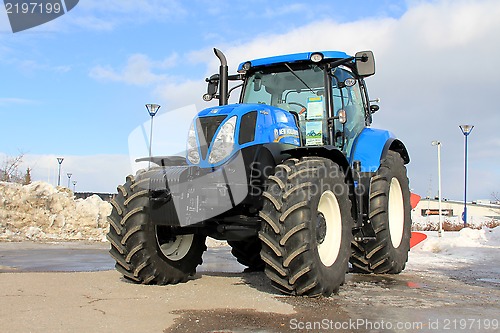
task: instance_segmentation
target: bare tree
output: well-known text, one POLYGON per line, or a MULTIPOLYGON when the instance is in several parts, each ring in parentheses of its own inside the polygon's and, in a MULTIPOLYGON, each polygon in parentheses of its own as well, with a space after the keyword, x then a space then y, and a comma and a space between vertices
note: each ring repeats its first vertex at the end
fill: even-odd
MULTIPOLYGON (((25 180, 23 175, 19 171, 19 167, 22 162, 24 157, 24 153, 20 153, 18 156, 12 157, 6 157, 2 164, 0 168, 0 181, 11 182, 16 182, 21 183, 25 180)), ((28 168, 30 181, 31 181, 31 169, 28 168)))

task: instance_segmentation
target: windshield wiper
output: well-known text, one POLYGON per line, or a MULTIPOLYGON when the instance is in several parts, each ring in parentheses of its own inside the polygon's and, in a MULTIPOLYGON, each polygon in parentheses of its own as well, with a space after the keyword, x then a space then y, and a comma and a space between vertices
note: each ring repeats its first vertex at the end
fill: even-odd
POLYGON ((309 87, 305 81, 301 79, 291 67, 286 63, 284 63, 284 64, 295 77, 301 82, 314 94, 317 94, 312 90, 313 89, 309 87))

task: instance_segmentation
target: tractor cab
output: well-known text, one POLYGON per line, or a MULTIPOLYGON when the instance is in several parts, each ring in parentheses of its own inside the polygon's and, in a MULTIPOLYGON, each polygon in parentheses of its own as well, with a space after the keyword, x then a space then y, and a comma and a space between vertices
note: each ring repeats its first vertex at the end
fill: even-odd
MULTIPOLYGON (((230 76, 229 80, 242 79, 244 83, 239 102, 243 104, 256 104, 273 106, 289 112, 295 116, 297 126, 300 130, 300 140, 301 146, 320 146, 327 145, 334 146, 343 151, 346 156, 350 156, 354 140, 371 121, 371 113, 368 96, 364 84, 363 78, 374 74, 374 60, 371 52, 358 52, 354 58, 342 52, 330 51, 325 52, 301 53, 260 59, 244 62, 238 68, 239 75, 230 76)), ((216 98, 218 80, 212 80, 209 84, 209 93, 216 98)), ((211 78, 219 78, 218 74, 211 78)))

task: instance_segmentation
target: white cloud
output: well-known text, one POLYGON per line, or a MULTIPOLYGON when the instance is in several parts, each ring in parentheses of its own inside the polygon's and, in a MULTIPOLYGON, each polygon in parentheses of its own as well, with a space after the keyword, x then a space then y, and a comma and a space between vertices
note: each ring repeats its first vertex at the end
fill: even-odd
POLYGON ((4 98, 0 97, 0 106, 16 104, 31 104, 35 102, 32 100, 21 98, 4 98))
POLYGON ((109 66, 97 66, 91 69, 89 74, 93 79, 103 80, 118 81, 134 85, 146 85, 163 81, 166 79, 166 75, 162 74, 156 74, 152 71, 159 70, 164 70, 175 65, 178 56, 174 54, 160 61, 154 61, 144 54, 133 54, 128 59, 126 64, 122 70, 118 70, 114 69, 109 66))
POLYGON ((56 74, 64 74, 69 72, 72 70, 72 66, 68 65, 59 65, 53 66, 46 62, 37 60, 28 59, 22 60, 16 57, 4 61, 10 63, 18 67, 20 71, 27 75, 30 75, 36 72, 41 71, 48 72, 56 74))
POLYGON ((71 12, 73 17, 71 21, 66 23, 76 26, 80 26, 87 29, 108 31, 112 30, 118 26, 131 23, 134 24, 155 21, 165 21, 174 18, 184 17, 188 12, 180 1, 173 0, 86 0, 80 1, 76 9, 71 12))
POLYGON ((264 17, 271 18, 275 18, 283 16, 295 15, 299 13, 314 13, 314 11, 310 8, 309 4, 296 3, 292 3, 278 8, 274 7, 276 6, 266 8, 263 13, 261 13, 264 17))

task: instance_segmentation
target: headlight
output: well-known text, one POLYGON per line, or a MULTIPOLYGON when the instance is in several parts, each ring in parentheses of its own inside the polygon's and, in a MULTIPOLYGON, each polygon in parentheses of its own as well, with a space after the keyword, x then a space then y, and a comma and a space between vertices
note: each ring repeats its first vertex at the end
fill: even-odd
POLYGON ((193 121, 189 130, 187 144, 187 157, 190 162, 194 164, 198 164, 200 161, 200 156, 199 154, 197 141, 195 127, 194 125, 195 121, 193 121))
POLYGON ((218 163, 229 156, 233 150, 234 146, 234 139, 235 135, 236 121, 237 117, 233 116, 223 124, 214 140, 209 157, 208 162, 212 164, 218 163))
POLYGON ((311 61, 316 63, 322 61, 323 59, 323 54, 319 53, 313 53, 310 58, 311 61))

